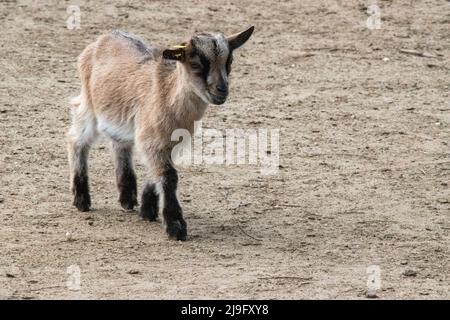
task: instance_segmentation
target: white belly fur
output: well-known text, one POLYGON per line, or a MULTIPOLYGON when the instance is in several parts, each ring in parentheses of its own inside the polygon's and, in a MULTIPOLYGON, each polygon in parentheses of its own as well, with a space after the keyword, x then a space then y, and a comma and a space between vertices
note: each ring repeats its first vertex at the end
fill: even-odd
POLYGON ((134 123, 133 119, 131 119, 125 123, 118 124, 108 121, 104 119, 98 118, 98 130, 110 138, 116 141, 127 142, 134 142, 135 134, 134 123))

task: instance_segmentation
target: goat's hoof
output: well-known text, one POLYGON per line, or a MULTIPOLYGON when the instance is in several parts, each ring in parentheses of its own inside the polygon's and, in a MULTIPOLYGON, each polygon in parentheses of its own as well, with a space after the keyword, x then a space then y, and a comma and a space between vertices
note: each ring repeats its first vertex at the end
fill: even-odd
POLYGON ((86 212, 90 210, 91 202, 91 200, 89 194, 85 195, 79 195, 75 196, 73 203, 74 206, 81 212, 86 212))
POLYGON ((121 195, 119 199, 120 204, 122 208, 126 211, 133 211, 135 206, 139 205, 138 204, 136 195, 121 195))
POLYGON ((151 222, 157 221, 158 215, 158 213, 152 210, 148 210, 148 209, 145 210, 141 208, 140 212, 140 216, 145 220, 147 220, 151 222))
POLYGON ((185 221, 181 219, 182 220, 177 220, 171 221, 167 224, 166 231, 168 235, 169 239, 173 240, 186 241, 187 235, 187 230, 186 223, 185 221))
POLYGON ((126 211, 133 211, 135 206, 137 206, 137 202, 133 201, 132 202, 126 201, 121 201, 120 203, 122 208, 126 211))

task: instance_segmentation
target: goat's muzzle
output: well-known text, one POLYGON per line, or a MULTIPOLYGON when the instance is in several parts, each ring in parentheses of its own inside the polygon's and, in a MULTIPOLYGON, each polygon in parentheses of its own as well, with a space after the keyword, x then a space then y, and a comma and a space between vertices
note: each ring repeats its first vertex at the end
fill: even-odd
POLYGON ((215 86, 214 90, 208 90, 209 95, 211 98, 211 102, 216 105, 220 105, 224 103, 226 100, 228 96, 228 86, 224 83, 220 83, 220 84, 215 86))

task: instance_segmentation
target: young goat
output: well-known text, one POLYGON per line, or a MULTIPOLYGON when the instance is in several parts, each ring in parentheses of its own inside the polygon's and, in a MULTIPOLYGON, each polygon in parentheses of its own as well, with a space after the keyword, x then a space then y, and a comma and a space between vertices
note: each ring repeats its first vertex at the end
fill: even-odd
POLYGON ((186 224, 176 194, 178 175, 171 159, 171 151, 176 142, 171 141, 172 132, 179 128, 193 131, 194 123, 202 117, 208 103, 219 105, 224 103, 227 98, 233 51, 245 43, 253 32, 254 26, 245 31, 228 37, 220 33, 202 33, 194 35, 187 41, 171 49, 164 49, 154 46, 148 46, 136 36, 117 31, 102 36, 95 42, 87 46, 78 58, 78 64, 81 81, 81 94, 72 100, 72 125, 68 133, 68 143, 72 190, 74 197, 74 205, 81 211, 89 211, 91 204, 88 182, 88 172, 87 159, 89 150, 100 131, 112 140, 117 183, 120 194, 119 200, 123 209, 132 210, 137 204, 136 176, 133 169, 132 150, 135 145, 149 171, 149 176, 143 191, 140 214, 143 218, 153 221, 157 220, 159 208, 159 194, 162 194, 162 213, 169 238, 185 241, 187 234, 186 224))

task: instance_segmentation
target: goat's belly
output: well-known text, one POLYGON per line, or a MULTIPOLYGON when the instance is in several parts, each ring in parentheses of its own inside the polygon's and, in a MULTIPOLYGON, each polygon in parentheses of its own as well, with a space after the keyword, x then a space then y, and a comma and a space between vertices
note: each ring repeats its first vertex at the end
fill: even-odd
POLYGON ((99 118, 98 121, 98 130, 108 137, 116 141, 129 143, 134 141, 135 138, 134 121, 130 121, 125 123, 117 123, 99 118))

